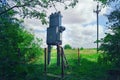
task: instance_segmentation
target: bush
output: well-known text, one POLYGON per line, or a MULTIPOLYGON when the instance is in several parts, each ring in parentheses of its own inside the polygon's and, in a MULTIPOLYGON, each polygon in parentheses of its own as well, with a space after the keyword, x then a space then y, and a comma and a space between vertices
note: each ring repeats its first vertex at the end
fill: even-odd
POLYGON ((109 24, 109 29, 111 29, 112 33, 113 34, 109 33, 106 33, 106 34, 105 38, 101 39, 101 43, 100 50, 102 50, 104 52, 103 59, 106 59, 106 61, 109 65, 110 64, 114 65, 114 67, 120 67, 119 63, 120 65, 120 6, 118 6, 115 8, 117 9, 112 12, 107 16, 109 21, 108 26, 109 24))
POLYGON ((34 36, 22 28, 24 27, 21 26, 21 22, 19 20, 12 18, 13 17, 8 15, 10 14, 7 14, 6 17, 1 17, 0 15, 0 24, 1 22, 0 27, 0 80, 27 80, 26 78, 32 68, 30 69, 28 69, 28 65, 31 66, 30 62, 38 57, 42 54, 42 49, 41 49, 39 44, 38 43, 40 42, 33 40, 35 39, 34 36), (30 48, 32 49, 24 50, 27 48, 31 47, 30 48), (1 25, 2 23, 2 27, 1 25))
POLYGON ((67 43, 64 47, 64 49, 72 49, 72 47, 68 44, 67 43))
POLYGON ((85 48, 81 47, 80 50, 83 50, 85 48))

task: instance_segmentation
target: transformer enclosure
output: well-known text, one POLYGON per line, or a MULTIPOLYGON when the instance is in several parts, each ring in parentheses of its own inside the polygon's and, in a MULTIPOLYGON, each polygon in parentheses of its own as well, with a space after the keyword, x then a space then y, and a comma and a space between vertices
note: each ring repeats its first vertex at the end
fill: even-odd
POLYGON ((53 13, 55 14, 52 13, 49 18, 50 24, 49 22, 49 27, 47 29, 47 45, 61 45, 62 43, 62 33, 65 29, 66 28, 61 25, 62 23, 62 16, 60 12, 56 12, 58 13, 53 13))

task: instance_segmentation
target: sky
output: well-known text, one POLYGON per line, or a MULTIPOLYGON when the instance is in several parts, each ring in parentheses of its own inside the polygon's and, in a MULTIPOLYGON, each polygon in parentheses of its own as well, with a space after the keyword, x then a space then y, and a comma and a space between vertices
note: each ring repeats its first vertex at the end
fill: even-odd
MULTIPOLYGON (((81 48, 79 47, 88 48, 96 48, 96 43, 93 42, 96 41, 97 37, 96 35, 97 35, 96 18, 96 13, 93 13, 93 10, 96 10, 96 7, 97 3, 92 0, 79 0, 79 3, 73 8, 68 8, 66 11, 63 6, 64 5, 58 4, 56 4, 56 7, 57 11, 61 11, 62 17, 63 15, 62 22, 62 26, 65 26, 66 30, 65 30, 62 35, 63 47, 66 44, 68 44, 72 46, 74 48, 81 48)), ((37 37, 43 39, 43 47, 46 47, 46 32, 48 25, 42 25, 40 21, 41 20, 35 19, 25 19, 24 25, 25 23, 26 28, 32 30, 32 33, 37 37)), ((101 8, 101 11, 99 15, 99 39, 104 37, 105 36, 104 32, 105 33, 107 19, 104 15, 108 13, 110 9, 108 8, 110 7, 103 7, 105 8, 101 8)), ((55 8, 51 8, 47 10, 47 16, 49 17, 50 14, 56 12, 55 8)))

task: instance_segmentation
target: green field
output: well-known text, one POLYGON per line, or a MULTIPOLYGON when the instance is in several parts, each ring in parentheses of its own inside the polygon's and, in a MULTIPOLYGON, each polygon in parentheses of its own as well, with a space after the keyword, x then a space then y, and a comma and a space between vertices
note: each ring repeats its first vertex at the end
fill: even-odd
MULTIPOLYGON (((109 66, 106 66, 108 65, 98 63, 98 58, 101 54, 100 53, 98 54, 96 53, 96 49, 85 49, 80 51, 80 63, 78 63, 78 53, 77 55, 78 51, 75 49, 71 50, 65 50, 65 54, 68 61, 69 67, 65 69, 65 76, 64 80, 106 80, 107 77, 106 72, 108 68, 109 70, 109 66)), ((35 64, 32 65, 36 65, 35 69, 36 71, 34 72, 37 72, 32 74, 37 74, 35 75, 37 76, 32 79, 41 80, 59 80, 59 79, 52 77, 47 76, 47 78, 45 77, 44 72, 44 55, 43 55, 38 59, 40 60, 37 60, 35 64)), ((49 66, 47 67, 48 73, 55 74, 56 74, 60 75, 61 71, 60 67, 57 67, 56 64, 56 50, 53 49, 52 51, 51 62, 49 66)))

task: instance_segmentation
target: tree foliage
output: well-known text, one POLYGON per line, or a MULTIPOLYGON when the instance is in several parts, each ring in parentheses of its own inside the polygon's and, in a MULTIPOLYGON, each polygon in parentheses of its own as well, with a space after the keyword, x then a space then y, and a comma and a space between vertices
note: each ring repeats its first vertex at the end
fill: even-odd
POLYGON ((80 50, 84 50, 83 46, 82 48, 81 46, 80 50))
POLYGON ((109 5, 113 2, 120 3, 120 1, 118 0, 96 0, 94 1, 99 1, 106 5, 106 4, 109 5))
POLYGON ((115 65, 116 67, 120 67, 120 6, 117 6, 115 10, 110 13, 111 14, 107 16, 109 21, 108 25, 110 30, 113 32, 109 33, 106 33, 106 37, 103 39, 101 41, 102 45, 101 43, 101 50, 103 50, 105 54, 104 53, 104 57, 103 55, 104 59, 108 62, 106 63, 111 63, 115 65))
POLYGON ((0 16, 0 80, 27 80, 27 77, 30 71, 30 69, 34 69, 32 68, 29 69, 31 62, 32 61, 36 59, 36 58, 42 54, 42 49, 39 47, 41 46, 36 43, 38 42, 34 40, 35 38, 34 36, 25 30, 24 29, 22 25, 22 21, 20 21, 17 19, 12 16, 14 16, 14 12, 12 11, 13 10, 9 11, 3 15, 0 16))
MULTIPOLYGON (((6 7, 7 9, 1 12, 0 11, 0 15, 1 15, 11 10, 15 10, 19 15, 25 18, 26 17, 32 18, 31 17, 37 18, 41 20, 43 24, 47 24, 46 20, 45 16, 46 18, 46 13, 48 12, 46 12, 49 8, 54 7, 55 7, 57 3, 63 4, 62 7, 64 4, 65 9, 67 9, 67 7, 74 7, 78 1, 79 0, 66 1, 68 0, 9 0, 11 1, 8 0, 6 3, 6 7)), ((1 1, 0 3, 2 3, 1 1)))
POLYGON ((67 43, 64 47, 64 49, 72 49, 72 47, 68 44, 67 43))

